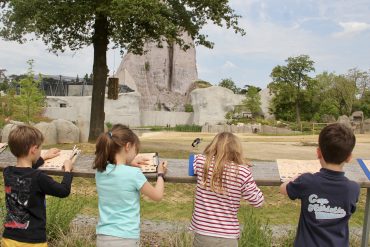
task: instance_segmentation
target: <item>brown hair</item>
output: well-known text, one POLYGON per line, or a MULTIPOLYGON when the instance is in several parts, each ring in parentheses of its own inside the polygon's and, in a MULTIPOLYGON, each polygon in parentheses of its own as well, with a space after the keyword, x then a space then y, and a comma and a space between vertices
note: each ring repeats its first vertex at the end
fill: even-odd
POLYGON ((32 146, 37 145, 35 146, 40 146, 44 140, 44 138, 41 132, 36 128, 31 126, 25 125, 19 125, 15 127, 14 127, 9 134, 8 141, 8 145, 13 155, 17 157, 24 157, 28 155, 30 150, 32 146))
POLYGON ((202 182, 204 186, 209 182, 211 190, 215 192, 223 192, 223 176, 229 174, 238 175, 238 165, 243 165, 243 156, 241 143, 239 139, 233 134, 229 132, 223 132, 216 135, 210 144, 205 148, 204 153, 206 157, 205 166, 204 164, 202 182), (208 173, 210 169, 211 164, 213 164, 213 171, 208 180, 208 173))
POLYGON ((319 147, 321 151, 323 158, 326 163, 336 164, 340 164, 344 162, 351 154, 355 145, 356 141, 355 134, 354 136, 353 131, 344 125, 342 124, 337 123, 326 126, 320 133, 319 140, 319 147))
POLYGON ((97 169, 100 172, 104 172, 108 163, 112 164, 116 164, 115 155, 128 143, 135 146, 137 152, 138 152, 140 145, 139 139, 135 133, 130 129, 126 126, 121 124, 115 124, 110 131, 106 133, 102 133, 97 140, 96 147, 95 155, 95 159, 93 165, 93 169, 97 169))

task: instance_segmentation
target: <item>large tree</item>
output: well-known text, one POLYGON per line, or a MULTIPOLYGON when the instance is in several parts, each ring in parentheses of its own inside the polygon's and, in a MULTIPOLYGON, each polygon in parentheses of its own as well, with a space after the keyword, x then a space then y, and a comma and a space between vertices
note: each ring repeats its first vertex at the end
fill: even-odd
POLYGON ((254 118, 255 117, 260 116, 262 115, 261 102, 261 97, 259 93, 261 90, 261 88, 255 86, 249 85, 247 85, 245 86, 246 90, 246 95, 245 93, 246 98, 243 100, 243 104, 250 110, 254 118))
POLYGON ((230 78, 226 78, 224 79, 223 79, 219 82, 218 86, 230 89, 232 91, 236 94, 239 92, 239 88, 236 85, 234 81, 230 78))
POLYGON ((295 57, 289 57, 286 61, 288 65, 279 65, 273 68, 270 76, 273 81, 269 85, 270 92, 275 95, 275 101, 277 100, 276 98, 281 96, 286 97, 284 100, 286 105, 294 105, 295 109, 295 118, 298 124, 300 124, 301 118, 301 110, 304 96, 303 92, 313 81, 309 74, 310 72, 314 71, 314 61, 312 61, 308 55, 302 55, 295 57))
POLYGON ((104 124, 104 102, 106 82, 108 71, 106 57, 106 53, 109 43, 136 54, 142 54, 144 50, 144 44, 148 41, 157 42, 160 47, 165 40, 170 45, 176 43, 186 50, 191 44, 186 44, 181 38, 184 31, 188 33, 197 44, 212 48, 214 44, 207 40, 207 36, 200 32, 203 26, 209 22, 229 28, 233 28, 237 33, 246 34, 238 25, 238 17, 229 6, 229 0, 95 0, 86 0, 82 1, 69 0, 59 1, 37 0, 0 0, 3 8, 0 14, 2 24, 0 35, 7 40, 14 40, 22 43, 29 37, 28 33, 33 33, 35 38, 40 38, 54 52, 63 51, 67 48, 75 50, 92 44, 94 49, 93 76, 93 88, 91 110, 89 141, 95 140, 103 130, 104 124))

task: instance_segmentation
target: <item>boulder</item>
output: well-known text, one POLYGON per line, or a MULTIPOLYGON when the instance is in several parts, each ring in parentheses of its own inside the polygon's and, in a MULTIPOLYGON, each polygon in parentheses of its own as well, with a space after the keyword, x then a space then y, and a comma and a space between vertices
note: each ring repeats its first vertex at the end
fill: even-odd
POLYGON ((349 128, 352 129, 351 123, 349 117, 345 115, 343 115, 339 117, 337 121, 339 123, 343 124, 349 128))
POLYGON ((58 120, 53 120, 52 123, 56 126, 57 134, 57 143, 78 143, 80 134, 79 128, 70 121, 69 121, 62 119, 56 119, 58 120))
POLYGON ((1 142, 5 143, 8 142, 8 137, 11 130, 18 125, 24 125, 24 123, 20 122, 16 122, 18 123, 13 123, 7 124, 3 127, 1 135, 2 137, 1 142))
POLYGON ((43 144, 50 145, 57 144, 57 129, 55 125, 56 124, 51 123, 41 122, 34 125, 34 127, 38 129, 42 133, 44 137, 44 141, 43 144))
POLYGON ((321 117, 321 121, 324 123, 334 123, 336 121, 334 116, 332 115, 327 114, 323 114, 321 117))

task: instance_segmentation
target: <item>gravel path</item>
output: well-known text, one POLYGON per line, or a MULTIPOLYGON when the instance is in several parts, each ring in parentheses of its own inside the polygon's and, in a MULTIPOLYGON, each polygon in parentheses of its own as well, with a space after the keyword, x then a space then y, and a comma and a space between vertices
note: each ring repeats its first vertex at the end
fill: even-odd
MULTIPOLYGON (((188 230, 188 223, 176 223, 168 221, 160 221, 142 220, 141 225, 141 231, 144 233, 172 233, 184 231, 188 230)), ((277 239, 286 236, 290 231, 294 231, 296 228, 296 226, 290 225, 271 225, 269 226, 272 231, 273 238, 277 239)), ((78 215, 73 221, 72 223, 81 226, 95 226, 98 220, 97 217, 82 215, 78 215)), ((361 238, 362 232, 362 228, 358 227, 350 227, 350 234, 356 237, 361 238)))

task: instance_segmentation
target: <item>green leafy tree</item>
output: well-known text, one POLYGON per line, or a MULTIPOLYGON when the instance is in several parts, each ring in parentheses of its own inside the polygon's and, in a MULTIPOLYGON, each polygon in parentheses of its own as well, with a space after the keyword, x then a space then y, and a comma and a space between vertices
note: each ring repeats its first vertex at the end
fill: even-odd
POLYGON ((41 74, 38 80, 34 80, 34 73, 32 69, 33 67, 33 59, 28 61, 29 66, 26 77, 19 81, 20 91, 19 96, 15 98, 17 106, 22 114, 20 115, 24 116, 24 120, 21 116, 21 119, 27 122, 29 122, 33 120, 35 116, 40 114, 45 104, 45 96, 42 90, 40 90, 41 74))
POLYGON ((337 77, 334 73, 330 73, 325 70, 323 73, 316 75, 315 80, 317 82, 316 86, 316 90, 313 96, 316 105, 312 108, 319 108, 314 114, 314 120, 321 121, 323 115, 330 115, 336 118, 339 116, 339 110, 336 106, 336 100, 335 96, 332 91, 337 77))
POLYGON ((357 89, 358 96, 360 99, 366 96, 366 93, 369 89, 370 91, 370 75, 368 72, 359 70, 360 69, 354 68, 352 69, 350 69, 345 76, 350 81, 355 85, 356 85, 357 89))
POLYGON ((7 40, 14 40, 22 43, 26 41, 27 34, 34 33, 36 38, 41 38, 51 51, 63 51, 67 48, 76 50, 89 45, 93 45, 94 51, 93 74, 93 88, 91 110, 89 141, 95 140, 104 129, 104 103, 106 82, 108 73, 106 54, 109 43, 113 43, 113 46, 125 49, 136 54, 143 54, 144 46, 147 41, 156 42, 161 47, 166 40, 170 46, 176 43, 185 49, 191 47, 182 38, 182 33, 186 32, 195 40, 195 44, 213 48, 213 43, 207 40, 207 36, 201 33, 202 27, 208 23, 212 23, 234 29, 235 33, 245 34, 244 30, 238 26, 238 17, 230 7, 228 0, 108 0, 63 1, 31 0, 26 1, 12 0, 2 0, 3 4, 0 19, 2 23, 0 30, 0 35, 7 40))
POLYGON ((301 113, 302 103, 304 100, 304 90, 311 84, 313 80, 309 75, 309 73, 314 71, 314 61, 312 61, 308 55, 302 55, 295 57, 290 57, 286 60, 287 64, 283 66, 279 65, 273 68, 272 72, 270 76, 273 81, 269 85, 270 92, 274 94, 275 100, 273 100, 274 106, 274 110, 278 111, 277 107, 283 106, 290 108, 294 104, 295 112, 295 119, 299 125, 300 124, 301 118, 301 113), (279 106, 279 102, 283 103, 279 106))
POLYGON ((239 90, 234 81, 230 78, 225 78, 227 79, 223 79, 219 82, 218 86, 230 89, 232 91, 237 94, 239 91, 239 90))
POLYGON ((259 93, 259 92, 261 89, 257 87, 249 85, 247 86, 246 97, 244 101, 243 99, 243 104, 250 110, 253 116, 254 117, 262 115, 261 112, 262 112, 261 107, 261 97, 259 93))
POLYGON ((347 116, 351 115, 352 111, 353 104, 355 103, 356 95, 357 88, 355 83, 354 82, 343 75, 339 75, 334 78, 334 82, 332 86, 331 92, 331 96, 334 101, 334 104, 338 110, 340 115, 347 115, 347 116))

